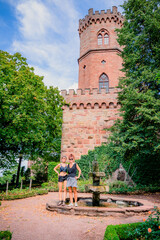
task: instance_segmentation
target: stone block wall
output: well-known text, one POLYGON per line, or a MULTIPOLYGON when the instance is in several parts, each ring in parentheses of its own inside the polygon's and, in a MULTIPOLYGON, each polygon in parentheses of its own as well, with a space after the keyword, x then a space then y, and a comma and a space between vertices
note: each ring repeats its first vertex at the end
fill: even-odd
POLYGON ((64 155, 69 156, 70 153, 74 154, 75 158, 78 159, 83 155, 87 154, 89 150, 93 150, 95 146, 99 146, 108 141, 109 132, 104 129, 109 129, 113 124, 115 120, 119 117, 119 105, 117 102, 117 89, 111 87, 109 93, 105 93, 107 92, 103 88, 100 94, 97 89, 86 89, 84 90, 78 89, 76 94, 74 90, 69 90, 68 94, 66 90, 62 90, 61 93, 64 98, 69 105, 69 106, 65 105, 63 109, 63 118, 62 133, 61 154, 64 155))

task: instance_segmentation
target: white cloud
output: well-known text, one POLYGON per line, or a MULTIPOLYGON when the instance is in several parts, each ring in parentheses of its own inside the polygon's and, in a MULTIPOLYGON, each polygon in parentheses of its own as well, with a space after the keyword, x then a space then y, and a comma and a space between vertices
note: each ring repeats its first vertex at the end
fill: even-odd
POLYGON ((44 1, 36 0, 23 0, 25 1, 18 2, 16 6, 16 11, 18 23, 19 36, 13 41, 12 47, 12 51, 16 51, 21 52, 23 56, 27 58, 30 65, 34 66, 36 73, 45 76, 44 81, 47 86, 52 85, 57 86, 61 89, 67 88, 76 82, 78 82, 78 68, 77 59, 79 55, 79 48, 78 31, 77 33, 79 16, 75 8, 72 0, 64 0, 63 3, 57 0, 48 0, 44 1))

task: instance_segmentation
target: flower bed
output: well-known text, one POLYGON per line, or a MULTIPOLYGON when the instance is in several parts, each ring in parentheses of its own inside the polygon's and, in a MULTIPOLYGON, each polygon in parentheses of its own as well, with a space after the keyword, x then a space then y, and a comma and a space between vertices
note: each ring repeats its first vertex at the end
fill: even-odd
POLYGON ((133 239, 140 240, 159 240, 160 238, 160 211, 155 208, 152 214, 150 211, 150 215, 147 220, 143 218, 143 222, 139 223, 124 224, 116 225, 111 225, 107 226, 104 237, 104 240, 135 240, 133 239))
POLYGON ((0 200, 8 200, 21 199, 30 197, 38 195, 48 194, 48 190, 46 189, 32 189, 30 192, 29 189, 20 190, 18 189, 13 189, 15 190, 8 191, 8 195, 7 196, 5 192, 0 193, 0 200))

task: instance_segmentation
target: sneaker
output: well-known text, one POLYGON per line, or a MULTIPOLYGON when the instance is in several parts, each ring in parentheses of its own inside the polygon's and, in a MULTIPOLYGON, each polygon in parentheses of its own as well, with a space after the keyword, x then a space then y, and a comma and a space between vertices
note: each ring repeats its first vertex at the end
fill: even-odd
POLYGON ((65 206, 65 201, 63 201, 62 204, 62 206, 65 206))
POLYGON ((57 205, 58 206, 62 205, 63 201, 59 201, 57 205))
POLYGON ((71 203, 67 206, 72 207, 73 207, 73 204, 71 203))
POLYGON ((75 207, 78 207, 78 205, 76 201, 75 203, 75 207))

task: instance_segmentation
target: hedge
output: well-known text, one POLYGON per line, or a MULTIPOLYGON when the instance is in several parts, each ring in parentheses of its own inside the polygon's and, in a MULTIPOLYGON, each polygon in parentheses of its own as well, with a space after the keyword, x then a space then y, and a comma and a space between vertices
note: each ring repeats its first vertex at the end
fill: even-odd
POLYGON ((0 231, 0 240, 11 240, 12 236, 12 233, 9 231, 0 231))
POLYGON ((125 224, 115 225, 111 225, 107 226, 104 237, 104 240, 129 240, 128 235, 127 237, 126 231, 132 231, 138 227, 141 223, 139 222, 137 223, 125 224))
POLYGON ((10 191, 9 191, 7 196, 5 192, 2 192, 0 195, 0 200, 8 200, 21 199, 30 197, 38 195, 48 194, 48 190, 44 189, 35 189, 30 191, 28 190, 29 191, 23 190, 20 191, 19 189, 19 192, 10 191))

